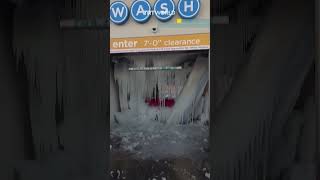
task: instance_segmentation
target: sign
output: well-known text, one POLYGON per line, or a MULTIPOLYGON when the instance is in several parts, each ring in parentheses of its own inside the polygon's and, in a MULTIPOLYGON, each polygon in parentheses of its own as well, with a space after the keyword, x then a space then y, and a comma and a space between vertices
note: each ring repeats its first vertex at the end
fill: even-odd
MULTIPOLYGON (((150 18, 154 14, 158 20, 165 22, 169 21, 173 17, 175 16, 176 12, 176 3, 172 0, 156 0, 155 4, 154 4, 153 8, 148 0, 135 0, 132 4, 130 10, 131 17, 138 23, 146 23, 150 18)), ((179 0, 177 9, 181 18, 186 19, 191 19, 196 17, 200 11, 201 3, 200 5, 200 0, 179 0)), ((124 2, 120 1, 116 1, 111 4, 110 9, 110 20, 115 24, 120 25, 124 24, 127 20, 129 16, 129 10, 127 6, 124 2)))
POLYGON ((175 2, 174 4, 173 0, 157 0, 154 6, 155 14, 158 19, 165 22, 171 19, 175 14, 175 2))
POLYGON ((145 0, 137 0, 132 4, 131 9, 131 15, 134 20, 139 23, 144 23, 148 21, 150 19, 152 10, 151 6, 149 2, 145 0))
POLYGON ((210 47, 210 0, 111 0, 110 9, 110 53, 125 53, 148 52, 177 51, 190 50, 208 50, 210 47))
POLYGON ((200 0, 180 0, 178 5, 178 9, 179 15, 183 18, 187 19, 194 18, 199 13, 200 7, 200 0))
POLYGON ((209 49, 210 39, 210 35, 206 33, 201 34, 197 34, 168 36, 147 37, 129 38, 117 38, 111 39, 111 53, 135 52, 141 52, 162 51, 171 51, 176 50, 174 51, 185 50, 198 50, 209 49))
POLYGON ((114 23, 120 25, 120 24, 124 24, 128 19, 129 15, 129 11, 128 7, 124 3, 120 1, 115 1, 117 2, 112 3, 110 7, 110 20, 114 23))

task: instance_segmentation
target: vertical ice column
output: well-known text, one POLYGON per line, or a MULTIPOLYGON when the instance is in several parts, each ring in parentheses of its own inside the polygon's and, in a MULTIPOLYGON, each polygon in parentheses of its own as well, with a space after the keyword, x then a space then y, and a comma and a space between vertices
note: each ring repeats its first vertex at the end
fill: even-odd
MULTIPOLYGON (((192 69, 184 67, 182 70, 168 71, 152 71, 146 72, 146 97, 151 98, 154 88, 158 87, 162 96, 170 96, 173 98, 177 97, 180 93, 181 90, 187 79, 187 75, 192 69)), ((193 54, 181 54, 175 53, 177 54, 154 54, 151 56, 145 56, 145 59, 148 59, 146 66, 155 67, 176 66, 180 65, 194 57, 197 57, 193 54)))
POLYGON ((129 77, 128 64, 121 62, 115 64, 114 77, 115 80, 119 88, 119 97, 120 107, 120 111, 124 111, 129 109, 128 99, 129 89, 129 77))
POLYGON ((204 103, 203 114, 201 116, 201 121, 202 123, 206 123, 207 121, 209 122, 210 105, 210 101, 209 92, 206 92, 204 99, 204 103))
POLYGON ((114 118, 114 116, 115 112, 119 112, 120 110, 119 93, 117 91, 116 84, 114 76, 114 70, 113 68, 109 68, 111 69, 110 76, 110 122, 113 122, 114 118))
POLYGON ((208 58, 198 57, 194 65, 191 73, 180 95, 177 100, 175 105, 173 111, 168 120, 168 124, 176 123, 187 123, 194 119, 195 109, 203 93, 209 78, 208 77, 208 58))
MULTIPOLYGON (((141 107, 144 103, 145 92, 146 84, 146 72, 144 71, 129 71, 129 97, 129 105, 130 109, 135 110, 133 111, 139 112, 142 110, 141 107)), ((146 65, 146 57, 144 56, 135 56, 129 58, 133 60, 133 67, 145 67, 146 65)))

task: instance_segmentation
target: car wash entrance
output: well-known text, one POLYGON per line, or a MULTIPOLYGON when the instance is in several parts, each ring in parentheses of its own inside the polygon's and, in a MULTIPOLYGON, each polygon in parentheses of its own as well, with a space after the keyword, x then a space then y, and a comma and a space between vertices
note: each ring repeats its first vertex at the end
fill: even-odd
MULTIPOLYGON (((123 165, 120 160, 133 163, 130 168, 137 168, 133 162, 137 161, 142 164, 143 168, 149 167, 151 161, 159 169, 154 171, 150 174, 144 170, 139 176, 160 176, 163 171, 162 176, 168 178, 173 171, 169 165, 179 169, 183 169, 190 168, 189 176, 201 177, 206 174, 194 169, 193 164, 197 163, 204 168, 210 168, 204 163, 207 162, 209 146, 208 142, 209 130, 209 96, 208 53, 205 51, 192 51, 188 52, 127 54, 120 54, 114 55, 112 59, 111 92, 110 98, 111 112, 111 161, 113 169, 113 175, 115 178, 116 168, 121 169, 123 177, 131 176, 133 172, 123 165), (187 163, 177 167, 172 163, 176 162, 180 162, 186 161, 187 163)), ((183 176, 188 177, 185 173, 183 176)))
MULTIPOLYGON (((138 112, 142 113, 144 118, 156 119, 166 124, 183 124, 201 120, 204 124, 208 119, 207 109, 208 107, 208 93, 208 53, 205 51, 190 51, 188 52, 178 52, 131 54, 114 55, 112 59, 112 86, 115 93, 115 101, 111 104, 116 104, 119 108, 120 112, 126 112, 130 118, 134 117, 138 112), (150 117, 145 114, 146 112, 150 117)), ((120 120, 117 116, 119 113, 115 112, 114 118, 120 120)))
MULTIPOLYGON (((170 20, 163 22, 152 16, 147 22, 139 23, 129 17, 128 22, 121 24, 111 22, 110 27, 111 35, 110 46, 111 58, 110 65, 111 69, 110 80, 110 135, 111 143, 110 147, 111 169, 110 175, 112 179, 194 179, 204 179, 210 177, 208 160, 209 150, 209 110, 210 106, 209 95, 209 32, 209 9, 201 8, 197 16, 190 21, 177 14, 170 20), (197 26, 198 19, 207 19, 208 25, 201 28, 197 26)), ((210 7, 209 1, 200 1, 203 7, 210 7)), ((164 3, 168 0, 160 0, 149 3, 153 4, 164 3)), ((129 6, 132 1, 123 1, 129 6)), ((172 1, 175 5, 180 1, 172 1)))

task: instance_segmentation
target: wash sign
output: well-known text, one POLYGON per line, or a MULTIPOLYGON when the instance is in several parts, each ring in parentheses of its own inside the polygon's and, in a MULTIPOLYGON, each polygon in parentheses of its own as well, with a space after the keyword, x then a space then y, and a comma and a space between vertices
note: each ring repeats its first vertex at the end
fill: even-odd
POLYGON ((182 51, 197 50, 206 50, 210 49, 210 0, 111 0, 110 7, 110 54, 125 53, 154 52, 182 51))
POLYGON ((201 3, 200 0, 179 0, 177 4, 172 0, 157 0, 153 5, 147 0, 135 0, 130 7, 122 1, 117 1, 113 2, 110 6, 110 19, 114 24, 119 25, 125 24, 130 17, 136 22, 142 24, 147 22, 153 15, 160 21, 165 22, 170 21, 177 13, 183 19, 192 19, 196 17, 200 11, 201 7, 201 3))

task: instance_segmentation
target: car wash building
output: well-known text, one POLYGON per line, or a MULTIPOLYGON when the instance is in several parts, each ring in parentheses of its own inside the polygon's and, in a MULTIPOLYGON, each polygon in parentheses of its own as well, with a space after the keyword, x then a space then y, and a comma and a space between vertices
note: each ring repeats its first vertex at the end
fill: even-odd
MULTIPOLYGON (((110 95, 111 113, 110 120, 111 140, 113 149, 111 151, 111 168, 115 168, 121 158, 118 152, 128 152, 135 155, 126 155, 126 161, 130 162, 134 159, 138 159, 139 163, 146 169, 144 159, 149 159, 153 161, 161 160, 154 165, 160 168, 164 174, 154 171, 150 172, 149 179, 157 176, 165 178, 174 178, 168 173, 171 171, 170 164, 177 169, 182 169, 196 162, 202 167, 203 162, 208 161, 208 151, 200 151, 200 149, 208 149, 208 142, 203 141, 209 137, 209 59, 210 37, 210 1, 204 0, 155 0, 119 1, 111 1, 110 8, 110 50, 111 56, 110 95), (179 167, 174 165, 173 161, 180 162, 182 156, 187 159, 185 164, 179 167), (167 164, 161 163, 162 159, 170 159, 167 164), (175 135, 178 131, 182 136, 175 135)), ((125 168, 128 177, 135 177, 133 172, 125 168)), ((145 171, 137 177, 145 177, 149 172, 145 171)), ((199 179, 201 176, 192 174, 199 179)), ((208 165, 202 168, 209 169, 208 165)))
MULTIPOLYGON (((208 58, 208 54, 210 45, 210 1, 198 0, 143 0, 131 1, 128 0, 124 1, 111 1, 110 10, 110 52, 112 55, 112 63, 114 63, 114 78, 121 78, 115 80, 119 89, 119 96, 123 95, 126 98, 119 97, 119 106, 121 110, 130 108, 127 96, 130 94, 126 80, 120 79, 125 78, 125 74, 130 72, 136 74, 140 74, 144 81, 150 81, 150 86, 146 87, 136 84, 131 85, 133 90, 139 87, 144 88, 139 91, 144 98, 143 99, 151 105, 160 105, 160 98, 167 99, 169 105, 173 107, 177 97, 182 93, 183 85, 187 79, 186 77, 191 73, 190 69, 195 65, 193 61, 203 56, 208 58), (173 77, 171 85, 167 84, 159 89, 160 84, 153 82, 160 78, 168 77, 173 77), (122 92, 122 86, 126 88, 122 92), (179 81, 180 85, 174 84, 179 81), (151 77, 155 79, 147 79, 151 77)), ((207 75, 200 91, 194 89, 195 92, 200 93, 208 89, 208 69, 203 72, 207 75)), ((202 65, 208 67, 208 60, 202 65)), ((128 75, 129 79, 134 77, 128 75)), ((142 82, 140 78, 137 83, 142 82)), ((164 105, 168 104, 165 100, 164 105)))

